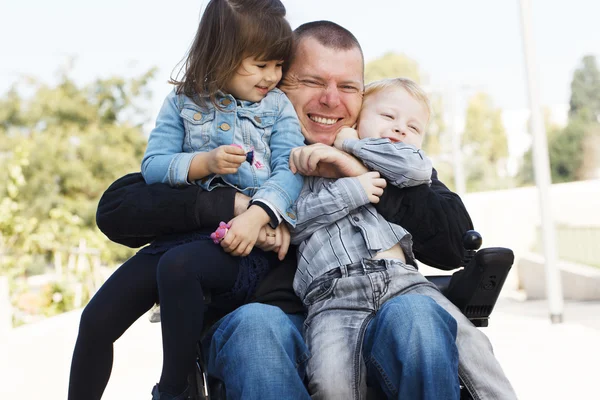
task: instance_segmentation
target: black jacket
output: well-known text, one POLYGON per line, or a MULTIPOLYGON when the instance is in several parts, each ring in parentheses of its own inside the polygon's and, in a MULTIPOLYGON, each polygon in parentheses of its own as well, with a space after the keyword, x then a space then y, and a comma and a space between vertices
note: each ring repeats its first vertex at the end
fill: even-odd
MULTIPOLYGON (((175 189, 163 184, 147 185, 140 173, 131 173, 117 180, 107 189, 100 200, 97 212, 97 225, 110 240, 131 247, 139 247, 149 243, 157 237, 168 233, 178 233, 217 227, 220 221, 229 221, 233 216, 236 189, 224 188, 207 192, 196 186, 175 189)), ((446 270, 457 268, 463 256, 462 237, 466 231, 473 228, 471 220, 460 198, 437 179, 437 172, 433 170, 431 187, 424 185, 402 189, 388 185, 375 208, 388 220, 402 226, 412 234, 415 258, 429 265, 446 270)), ((292 283, 296 266, 295 251, 292 247, 280 267, 273 269, 257 288, 254 301, 281 307, 286 313, 303 312, 303 306, 293 292, 292 283)))

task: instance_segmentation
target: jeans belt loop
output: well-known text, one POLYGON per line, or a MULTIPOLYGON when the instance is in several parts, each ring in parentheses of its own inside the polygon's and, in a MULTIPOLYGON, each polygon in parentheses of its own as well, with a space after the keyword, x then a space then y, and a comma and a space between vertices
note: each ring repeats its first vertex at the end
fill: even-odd
POLYGON ((349 269, 350 265, 341 265, 339 268, 340 274, 341 272, 341 277, 345 277, 349 276, 349 269))

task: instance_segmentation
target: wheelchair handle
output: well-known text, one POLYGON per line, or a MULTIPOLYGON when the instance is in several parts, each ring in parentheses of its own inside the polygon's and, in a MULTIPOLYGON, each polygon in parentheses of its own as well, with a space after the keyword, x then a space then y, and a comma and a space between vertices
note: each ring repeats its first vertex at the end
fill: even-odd
POLYGON ((473 230, 469 230, 464 234, 463 239, 463 245, 466 250, 477 250, 481 247, 482 243, 482 236, 477 231, 473 230))

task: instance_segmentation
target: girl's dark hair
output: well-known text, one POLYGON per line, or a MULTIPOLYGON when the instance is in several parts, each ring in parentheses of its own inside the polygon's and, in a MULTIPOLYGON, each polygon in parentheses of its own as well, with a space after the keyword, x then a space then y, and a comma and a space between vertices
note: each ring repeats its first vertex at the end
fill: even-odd
POLYGON ((170 78, 170 83, 176 85, 178 94, 182 93, 191 98, 196 99, 197 95, 208 96, 213 104, 218 107, 216 100, 216 93, 223 88, 237 70, 244 58, 253 56, 260 60, 288 60, 292 49, 292 29, 285 18, 286 10, 280 0, 210 0, 201 19, 194 41, 176 76, 170 78), (185 70, 182 77, 178 79, 183 68, 185 70))

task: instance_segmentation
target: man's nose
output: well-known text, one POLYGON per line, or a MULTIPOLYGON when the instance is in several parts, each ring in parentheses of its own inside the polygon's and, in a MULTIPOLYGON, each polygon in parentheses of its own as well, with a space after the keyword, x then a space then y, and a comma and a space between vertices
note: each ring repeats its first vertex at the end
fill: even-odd
POLYGON ((322 104, 330 108, 336 108, 340 103, 340 99, 339 92, 337 87, 327 86, 322 94, 320 101, 322 104))

